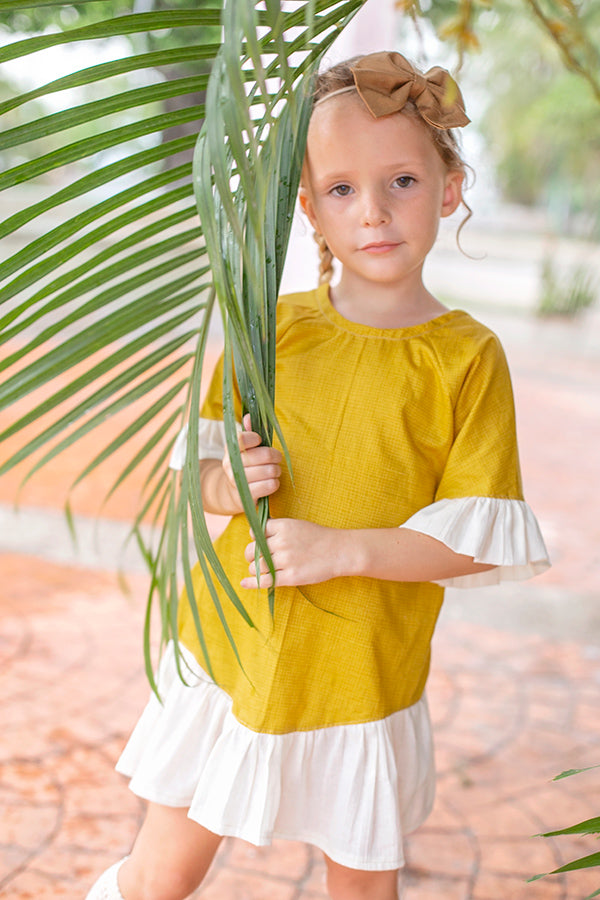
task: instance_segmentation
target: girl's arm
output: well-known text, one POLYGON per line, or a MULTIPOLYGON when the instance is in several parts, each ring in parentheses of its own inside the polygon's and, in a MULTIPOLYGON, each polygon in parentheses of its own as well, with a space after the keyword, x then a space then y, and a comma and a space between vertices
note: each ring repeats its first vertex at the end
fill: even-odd
MULTIPOLYGON (((270 519, 266 532, 276 571, 276 585, 289 586, 315 583, 343 576, 359 576, 404 582, 434 581, 486 571, 495 566, 477 563, 471 557, 456 553, 440 541, 419 532, 403 528, 359 529, 334 529, 301 520, 287 519, 270 519)), ((255 543, 251 542, 246 549, 250 575, 241 582, 244 588, 257 588, 257 581, 254 560, 255 543)), ((260 587, 271 587, 272 579, 263 560, 260 587)))
MULTIPOLYGON (((321 526, 304 520, 286 519, 271 519, 267 524, 267 538, 276 569, 276 582, 279 587, 316 583, 343 576, 360 576, 397 581, 433 581, 486 571, 494 566, 475 563, 471 557, 455 553, 443 543, 420 532, 402 528, 360 529, 338 529, 321 526)), ((253 500, 273 494, 279 488, 282 457, 280 450, 262 445, 260 436, 251 430, 250 416, 243 417, 245 430, 239 433, 239 444, 245 473, 253 500)), ((226 450, 224 460, 206 459, 200 461, 200 473, 202 496, 205 512, 231 516, 242 512, 243 508, 232 472, 229 456, 226 450)), ((241 582, 243 587, 256 588, 257 582, 254 559, 255 544, 251 542, 246 549, 250 575, 241 582)), ((260 587, 271 586, 272 579, 263 560, 260 587)))
MULTIPOLYGON (((278 489, 281 472, 281 452, 276 449, 261 445, 261 437, 256 433, 251 431, 250 416, 245 416, 244 421, 245 430, 239 433, 239 442, 245 473, 253 499, 257 501, 260 497, 269 496, 278 489)), ((223 460, 215 459, 205 459, 200 461, 200 476, 203 505, 206 512, 229 516, 241 513, 243 508, 235 482, 227 449, 223 460)))

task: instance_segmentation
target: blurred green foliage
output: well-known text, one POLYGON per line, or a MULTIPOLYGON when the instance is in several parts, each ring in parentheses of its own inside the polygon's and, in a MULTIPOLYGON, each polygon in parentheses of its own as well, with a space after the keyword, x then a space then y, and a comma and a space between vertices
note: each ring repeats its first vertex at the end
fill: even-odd
MULTIPOLYGON (((495 3, 495 12, 483 19, 481 31, 482 57, 477 68, 490 98, 482 123, 489 151, 495 162, 500 186, 507 200, 533 205, 543 204, 548 207, 558 230, 564 233, 576 231, 590 237, 600 235, 600 105, 589 83, 565 67, 552 38, 537 27, 532 18, 515 9, 514 2, 495 3)), ((600 46, 600 4, 590 5, 582 13, 581 19, 589 39, 600 46)))
MULTIPOLYGON (((50 31, 72 30, 121 16, 152 11, 186 9, 221 9, 222 0, 141 0, 80 0, 76 4, 38 5, 21 8, 0 8, 0 44, 10 42, 1 38, 3 33, 12 40, 50 31)), ((221 27, 179 27, 122 36, 131 46, 131 55, 175 48, 220 43, 221 27)), ((117 93, 139 85, 187 77, 205 76, 210 68, 210 60, 198 58, 142 70, 112 79, 110 86, 111 91, 117 93)), ((5 168, 51 152, 59 146, 59 139, 45 134, 36 141, 2 152, 2 163, 5 168)), ((72 129, 70 138, 78 141, 109 127, 117 128, 128 123, 131 118, 127 113, 117 113, 102 118, 101 122, 90 122, 83 119, 72 129)), ((204 91, 200 89, 195 93, 173 96, 146 106, 148 116, 185 108, 191 103, 200 104, 204 102, 204 91)), ((199 132, 198 120, 165 129, 162 134, 163 142, 199 132)), ((101 98, 106 90, 106 83, 77 88, 77 102, 90 102, 101 98)), ((20 93, 23 88, 0 69, 0 101, 20 93)), ((17 126, 32 118, 33 107, 29 106, 26 113, 20 108, 12 111, 10 124, 17 126)), ((53 111, 54 107, 41 99, 37 104, 37 112, 40 117, 53 111)), ((92 65, 100 60, 94 47, 88 64, 92 65)), ((77 167, 86 171, 92 164, 84 159, 77 167)), ((146 138, 136 141, 140 150, 149 144, 146 138)), ((182 156, 191 161, 191 150, 182 156)), ((162 165, 169 166, 172 161, 166 160, 162 165)))
POLYGON ((541 291, 536 313, 540 316, 555 316, 572 317, 593 304, 598 294, 598 282, 591 267, 581 264, 573 266, 569 271, 561 270, 553 256, 547 255, 543 261, 541 275, 541 291))
MULTIPOLYGON (((430 23, 441 38, 456 45, 460 65, 465 54, 469 53, 469 66, 485 93, 487 109, 479 123, 497 172, 499 186, 506 201, 549 208, 558 231, 598 238, 600 231, 600 0, 459 0, 397 0, 398 12, 430 23)), ((220 0, 127 0, 89 0, 75 4, 41 5, 18 9, 0 8, 0 28, 15 33, 34 33, 50 29, 74 28, 110 17, 155 9, 220 8, 220 0)), ((130 37, 134 53, 199 41, 198 34, 181 27, 170 32, 150 33, 130 37)), ((159 70, 158 78, 165 79, 206 72, 206 62, 183 62, 175 68, 159 70)), ((205 29, 204 39, 207 43, 219 41, 219 29, 205 29)), ((175 108, 180 100, 173 98, 168 108, 175 108)), ((0 89, 5 95, 9 86, 0 89)))
POLYGON ((430 22, 439 37, 456 45, 460 67, 468 54, 468 73, 485 113, 478 121, 497 171, 499 186, 506 200, 529 205, 544 205, 551 211, 556 229, 564 233, 575 231, 587 237, 600 237, 600 1, 592 0, 421 0, 397 0, 396 7, 412 17, 418 27, 421 20, 430 22))
MULTIPOLYGON (((73 5, 62 3, 58 5, 33 5, 27 8, 15 9, 8 8, 0 9, 0 26, 13 33, 32 34, 42 32, 50 28, 72 28, 87 25, 118 16, 155 10, 195 8, 208 9, 220 9, 222 5, 221 0, 177 0, 86 0, 73 5)), ((161 41, 165 38, 177 44, 185 43, 186 37, 185 30, 176 29, 168 35, 161 32, 161 41)), ((211 40, 218 39, 218 29, 214 29, 211 40)), ((149 34, 148 40, 156 40, 157 36, 149 34)))

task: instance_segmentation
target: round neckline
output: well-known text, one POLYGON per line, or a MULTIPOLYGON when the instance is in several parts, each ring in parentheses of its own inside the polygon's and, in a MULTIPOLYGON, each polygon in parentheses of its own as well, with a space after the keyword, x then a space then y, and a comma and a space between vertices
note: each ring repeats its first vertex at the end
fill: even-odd
POLYGON ((418 335, 447 322, 457 316, 465 314, 460 310, 456 309, 447 311, 424 322, 414 325, 395 328, 379 328, 361 323, 354 322, 344 317, 336 310, 331 301, 328 282, 318 286, 316 291, 318 307, 321 313, 337 327, 348 332, 367 337, 393 339, 403 339, 418 335))

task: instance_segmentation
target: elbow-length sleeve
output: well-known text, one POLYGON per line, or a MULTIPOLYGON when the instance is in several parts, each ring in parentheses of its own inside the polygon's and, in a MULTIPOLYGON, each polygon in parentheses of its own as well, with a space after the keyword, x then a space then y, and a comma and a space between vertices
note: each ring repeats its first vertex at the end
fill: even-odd
POLYGON ((513 393, 506 359, 500 342, 490 331, 457 382, 454 397, 454 438, 432 503, 413 514, 402 526, 431 536, 458 553, 473 557, 474 561, 496 567, 485 572, 438 581, 442 586, 473 587, 532 577, 550 567, 549 558, 537 520, 523 496, 517 444, 513 393))
MULTIPOLYGON (((223 354, 221 354, 212 376, 207 394, 202 404, 198 424, 198 453, 199 459, 222 459, 225 453, 226 442, 223 418, 223 354)), ((187 423, 180 431, 174 443, 170 458, 169 467, 175 470, 180 470, 184 467, 188 433, 187 423)), ((237 423, 241 421, 241 401, 237 388, 237 384, 234 384, 234 403, 237 423)))

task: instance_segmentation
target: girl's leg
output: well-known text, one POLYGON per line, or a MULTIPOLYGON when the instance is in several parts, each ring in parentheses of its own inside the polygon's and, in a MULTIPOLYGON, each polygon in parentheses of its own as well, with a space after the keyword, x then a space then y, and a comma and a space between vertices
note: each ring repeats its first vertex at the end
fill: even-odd
POLYGON ((183 900, 198 887, 208 870, 221 841, 222 837, 207 830, 189 818, 185 808, 173 808, 151 803, 131 853, 118 871, 118 885, 124 900, 183 900))
POLYGON ((365 871, 344 867, 325 856, 325 860, 327 868, 327 886, 331 900, 398 900, 398 870, 372 871, 365 871))

